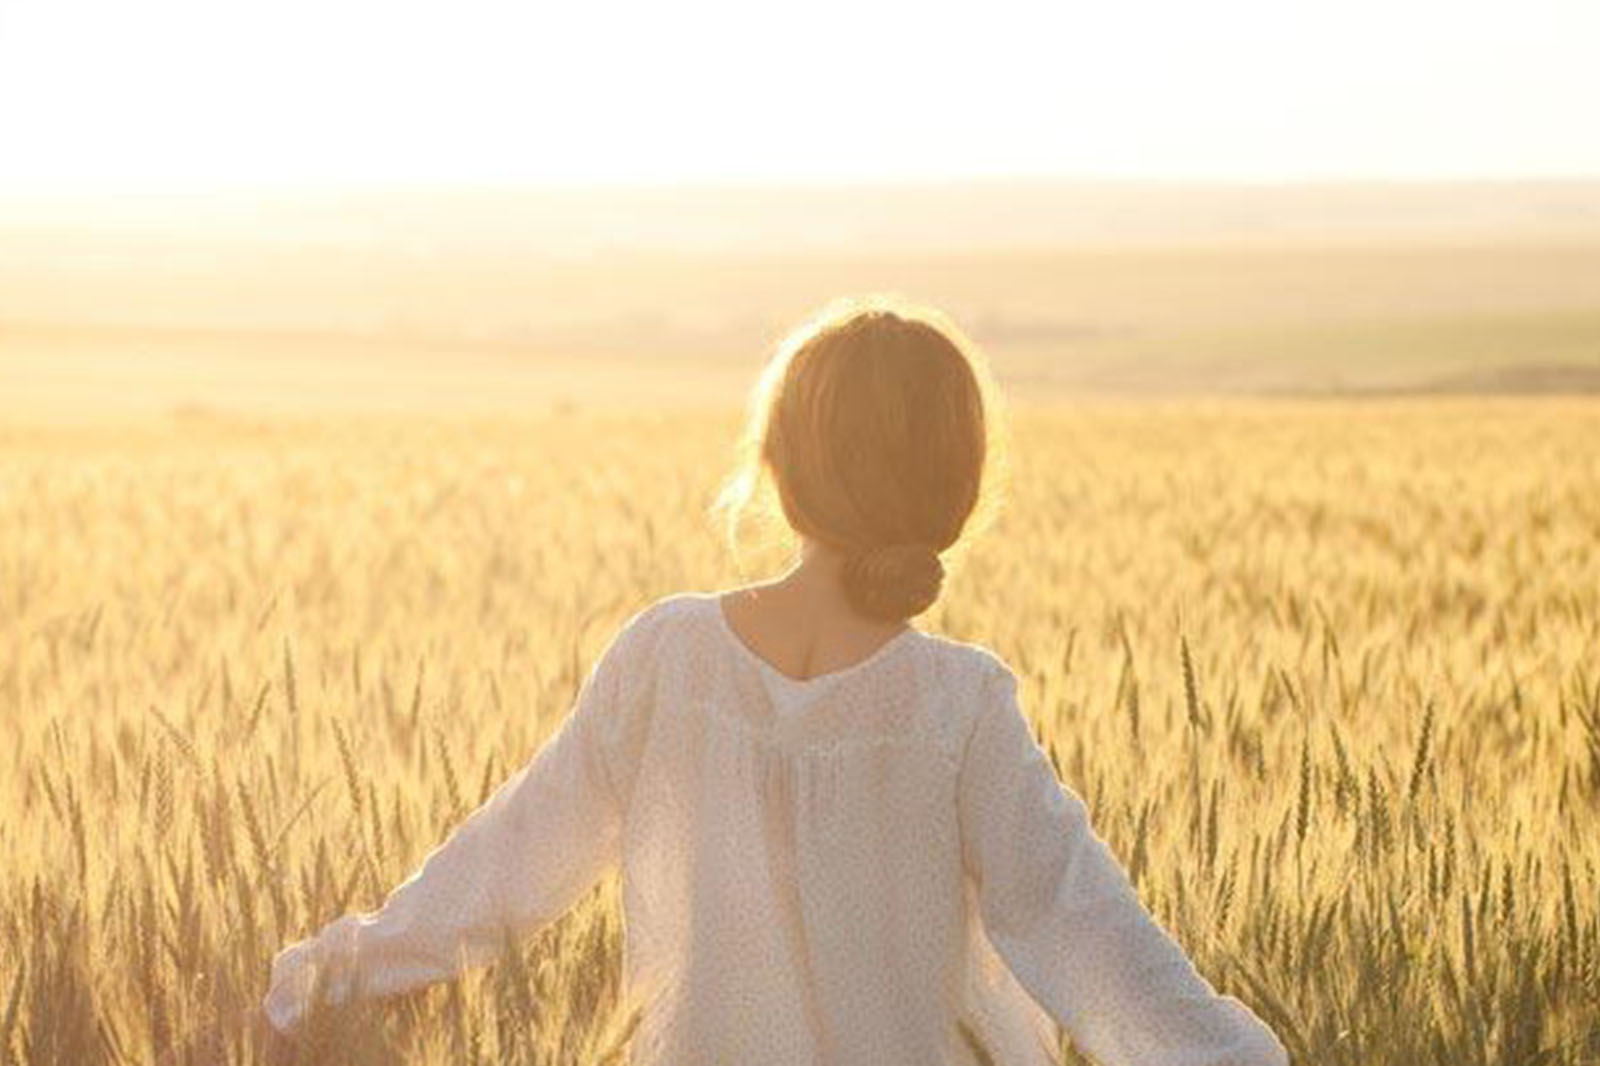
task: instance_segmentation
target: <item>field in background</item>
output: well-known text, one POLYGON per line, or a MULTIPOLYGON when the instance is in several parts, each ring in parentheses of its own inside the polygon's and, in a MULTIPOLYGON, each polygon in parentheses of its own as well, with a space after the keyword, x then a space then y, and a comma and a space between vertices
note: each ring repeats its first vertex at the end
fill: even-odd
MULTIPOLYGON (((1009 509, 954 567, 943 598, 917 625, 992 646, 1019 670, 1026 712, 1153 908, 1213 980, 1271 1020, 1301 1063, 1319 1066, 1580 1066, 1600 1061, 1600 658, 1600 404, 1553 399, 1019 404, 1009 509)), ((733 413, 662 410, 624 415, 572 410, 535 418, 233 418, 223 414, 0 432, 0 811, 0 1063, 135 1063, 262 995, 273 951, 346 911, 371 907, 559 725, 589 664, 622 619, 657 596, 741 580, 702 514, 731 455, 733 413)), ((497 966, 386 1004, 322 1018, 307 1063, 596 1063, 613 1035, 620 925, 611 878, 575 910, 497 966)), ((1270 299, 1236 311, 1296 329, 1295 286, 1258 270, 1270 299)), ((1508 320, 1582 280, 1554 270, 1496 311, 1508 320)), ((1203 317, 1215 274, 1183 272, 1194 287, 1153 310, 1203 317)), ((1099 280, 1135 308, 1138 276, 1083 265, 1072 292, 1099 280)), ((1012 289, 968 265, 963 284, 1012 289)), ((1364 271, 1345 271, 1328 288, 1358 287, 1364 271)), ((753 574, 771 573, 777 555, 751 558, 753 574)))
POLYGON ((590 192, 420 192, 298 198, 209 197, 0 205, 0 418, 42 421, 134 413, 464 412, 510 414, 623 404, 723 407, 736 403, 778 337, 805 314, 833 297, 885 289, 944 307, 987 348, 1005 385, 1028 396, 1245 394, 1566 393, 1600 391, 1600 183, 1530 185, 1243 187, 1014 185, 802 190, 722 189, 590 192))

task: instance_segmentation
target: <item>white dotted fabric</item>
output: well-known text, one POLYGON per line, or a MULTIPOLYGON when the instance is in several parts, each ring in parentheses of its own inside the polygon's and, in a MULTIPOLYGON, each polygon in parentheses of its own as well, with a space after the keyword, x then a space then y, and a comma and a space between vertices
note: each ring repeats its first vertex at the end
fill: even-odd
POLYGON ((461 824, 374 913, 345 916, 276 955, 265 1010, 278 1029, 293 1029, 318 974, 328 1002, 401 992, 481 964, 561 915, 609 869, 622 869, 627 991, 647 1008, 633 1039, 632 1066, 970 1066, 977 1061, 956 1028, 964 1019, 1001 1066, 1054 1064, 1054 1021, 1103 1066, 1285 1066, 1289 1058, 1272 1032, 1235 998, 1219 996, 1142 906, 1114 856, 1088 824, 1084 803, 1058 781, 1018 704, 1016 674, 988 648, 910 629, 849 668, 804 682, 780 674, 733 634, 715 593, 688 592, 660 599, 629 619, 586 678, 571 714, 536 756, 461 824))

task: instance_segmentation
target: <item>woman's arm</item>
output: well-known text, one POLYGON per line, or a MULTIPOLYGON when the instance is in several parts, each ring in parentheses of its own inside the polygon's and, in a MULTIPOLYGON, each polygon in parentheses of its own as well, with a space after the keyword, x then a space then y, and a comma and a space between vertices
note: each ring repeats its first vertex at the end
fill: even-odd
POLYGON ((463 970, 492 960, 507 946, 536 931, 568 909, 618 857, 624 808, 619 794, 626 771, 617 767, 620 744, 649 694, 639 675, 648 609, 629 619, 583 682, 574 707, 555 734, 534 756, 427 856, 419 868, 373 912, 340 916, 309 938, 284 948, 274 959, 264 1011, 276 1029, 287 1032, 297 1027, 314 995, 333 1005, 354 997, 384 997, 458 975, 463 970))
POLYGON ((1017 677, 1006 667, 996 677, 965 750, 958 789, 965 863, 977 881, 984 930, 1021 984, 1070 1033, 1076 1045, 1105 1066, 1287 1066, 1288 1054, 1271 1030, 1237 999, 1217 994, 1142 904, 1111 850, 1090 826, 1083 801, 1060 782, 1017 703, 1017 677))

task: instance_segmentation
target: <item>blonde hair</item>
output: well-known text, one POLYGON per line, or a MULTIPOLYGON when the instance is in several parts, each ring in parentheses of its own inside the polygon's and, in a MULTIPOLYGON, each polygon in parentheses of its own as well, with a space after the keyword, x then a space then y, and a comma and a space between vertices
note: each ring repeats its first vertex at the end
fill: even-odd
POLYGON ((752 389, 736 464, 711 509, 725 517, 725 536, 739 561, 742 520, 752 513, 776 529, 773 496, 786 527, 843 553, 845 591, 855 609, 870 617, 897 621, 925 612, 938 598, 946 571, 939 555, 960 547, 965 534, 989 524, 998 506, 1005 467, 1003 415, 987 361, 975 344, 940 312, 895 297, 877 296, 837 301, 810 317, 781 342, 752 389))

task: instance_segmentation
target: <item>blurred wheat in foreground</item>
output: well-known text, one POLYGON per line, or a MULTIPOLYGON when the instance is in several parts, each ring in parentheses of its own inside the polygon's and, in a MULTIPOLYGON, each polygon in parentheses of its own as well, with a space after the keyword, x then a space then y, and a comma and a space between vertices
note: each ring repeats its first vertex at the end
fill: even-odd
MULTIPOLYGON (((1559 400, 1019 409, 1010 509, 953 572, 942 601, 916 625, 991 646, 1017 667, 1040 736, 1157 913, 1217 985, 1252 1004, 1305 1064, 1503 1066, 1600 1063, 1600 405, 1559 400)), ((259 424, 196 415, 124 429, 0 430, 0 1054, 0 1064, 143 1063, 263 994, 270 955, 343 912, 371 908, 558 725, 594 657, 624 617, 656 596, 741 581, 702 513, 730 457, 735 418, 703 414, 600 416, 577 412, 524 423, 409 419, 259 424)), ((565 918, 462 981, 315 1018, 304 1057, 320 1063, 535 1064, 625 1062, 630 1016, 617 988, 622 929, 613 876, 565 918)), ((763 576, 782 562, 772 554, 751 561, 763 576)))

